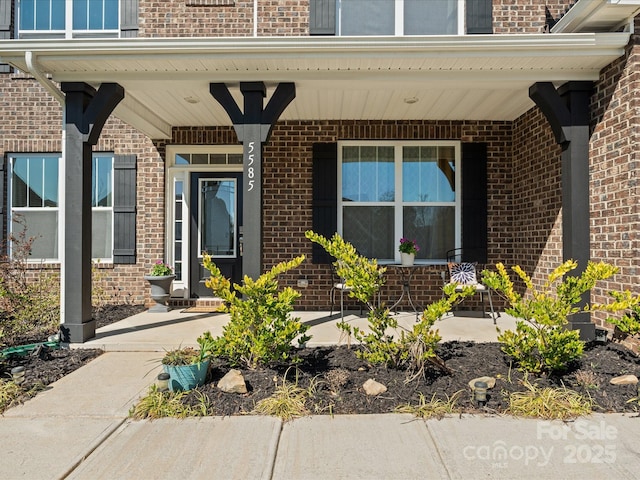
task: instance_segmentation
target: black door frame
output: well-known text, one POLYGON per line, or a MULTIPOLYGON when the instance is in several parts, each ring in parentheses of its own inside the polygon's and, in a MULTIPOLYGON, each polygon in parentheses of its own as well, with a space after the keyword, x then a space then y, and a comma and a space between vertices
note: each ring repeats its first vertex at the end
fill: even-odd
POLYGON ((216 260, 216 264, 222 272, 233 283, 240 283, 242 279, 242 244, 243 206, 242 189, 243 173, 238 171, 190 171, 189 176, 190 192, 189 225, 189 292, 191 298, 213 296, 213 292, 204 286, 204 281, 208 276, 207 272, 202 265, 198 248, 199 236, 200 232, 198 226, 200 204, 199 199, 199 181, 203 179, 228 179, 232 178, 236 180, 236 216, 235 220, 236 256, 232 258, 220 258, 216 260))

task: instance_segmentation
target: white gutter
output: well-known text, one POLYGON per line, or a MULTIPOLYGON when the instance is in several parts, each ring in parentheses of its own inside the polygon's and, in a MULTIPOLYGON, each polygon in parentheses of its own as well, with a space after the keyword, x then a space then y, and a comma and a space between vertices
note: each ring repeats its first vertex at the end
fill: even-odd
POLYGON ((25 60, 29 73, 53 96, 57 99, 59 103, 63 106, 65 105, 65 94, 48 78, 42 72, 38 65, 36 56, 30 51, 25 51, 25 60))

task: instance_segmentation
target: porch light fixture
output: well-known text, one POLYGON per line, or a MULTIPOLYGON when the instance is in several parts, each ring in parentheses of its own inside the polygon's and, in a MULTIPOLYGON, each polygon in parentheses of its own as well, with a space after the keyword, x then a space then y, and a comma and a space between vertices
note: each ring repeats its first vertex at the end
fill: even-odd
POLYGON ((413 96, 414 97, 408 97, 404 98, 404 103, 409 104, 413 104, 417 103, 419 99, 417 97, 413 96))
POLYGON ((474 383, 473 396, 473 400, 480 406, 484 406, 487 401, 487 394, 488 384, 483 381, 478 381, 474 383))
POLYGON ((184 99, 187 103, 193 104, 196 104, 200 102, 200 99, 197 97, 191 96, 184 97, 184 99))

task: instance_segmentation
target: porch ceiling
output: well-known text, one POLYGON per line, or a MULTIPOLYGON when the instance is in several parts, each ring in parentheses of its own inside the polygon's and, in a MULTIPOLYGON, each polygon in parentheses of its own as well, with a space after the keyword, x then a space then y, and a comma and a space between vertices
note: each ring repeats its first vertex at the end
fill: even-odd
POLYGON ((125 88, 125 98, 114 112, 117 116, 153 138, 169 138, 173 126, 231 125, 228 115, 209 93, 209 83, 226 83, 242 109, 242 99, 238 87, 240 81, 262 81, 266 83, 269 97, 278 82, 295 82, 296 98, 281 116, 282 120, 346 119, 351 120, 513 120, 533 106, 528 94, 529 87, 536 81, 551 81, 559 84, 574 80, 597 80, 601 69, 623 54, 630 33, 583 33, 574 34, 401 37, 303 37, 166 39, 70 40, 16 40, 0 44, 0 58, 22 71, 31 72, 46 85, 45 75, 55 82, 69 81, 84 82, 97 86, 104 82, 117 82, 125 88), (27 62, 27 51, 33 61, 27 62))

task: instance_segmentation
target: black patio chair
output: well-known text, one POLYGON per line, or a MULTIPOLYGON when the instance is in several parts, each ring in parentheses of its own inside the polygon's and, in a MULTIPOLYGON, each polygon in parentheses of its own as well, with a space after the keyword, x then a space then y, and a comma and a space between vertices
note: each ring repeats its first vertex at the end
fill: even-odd
POLYGON ((473 286, 476 293, 480 295, 483 309, 483 315, 486 311, 485 297, 489 299, 490 315, 495 325, 500 313, 495 311, 493 305, 490 288, 479 282, 476 269, 478 262, 470 261, 467 259, 463 262, 464 252, 462 248, 450 249, 446 254, 447 260, 447 267, 446 271, 442 272, 442 277, 445 284, 456 283, 456 291, 460 291, 469 286, 473 286))

